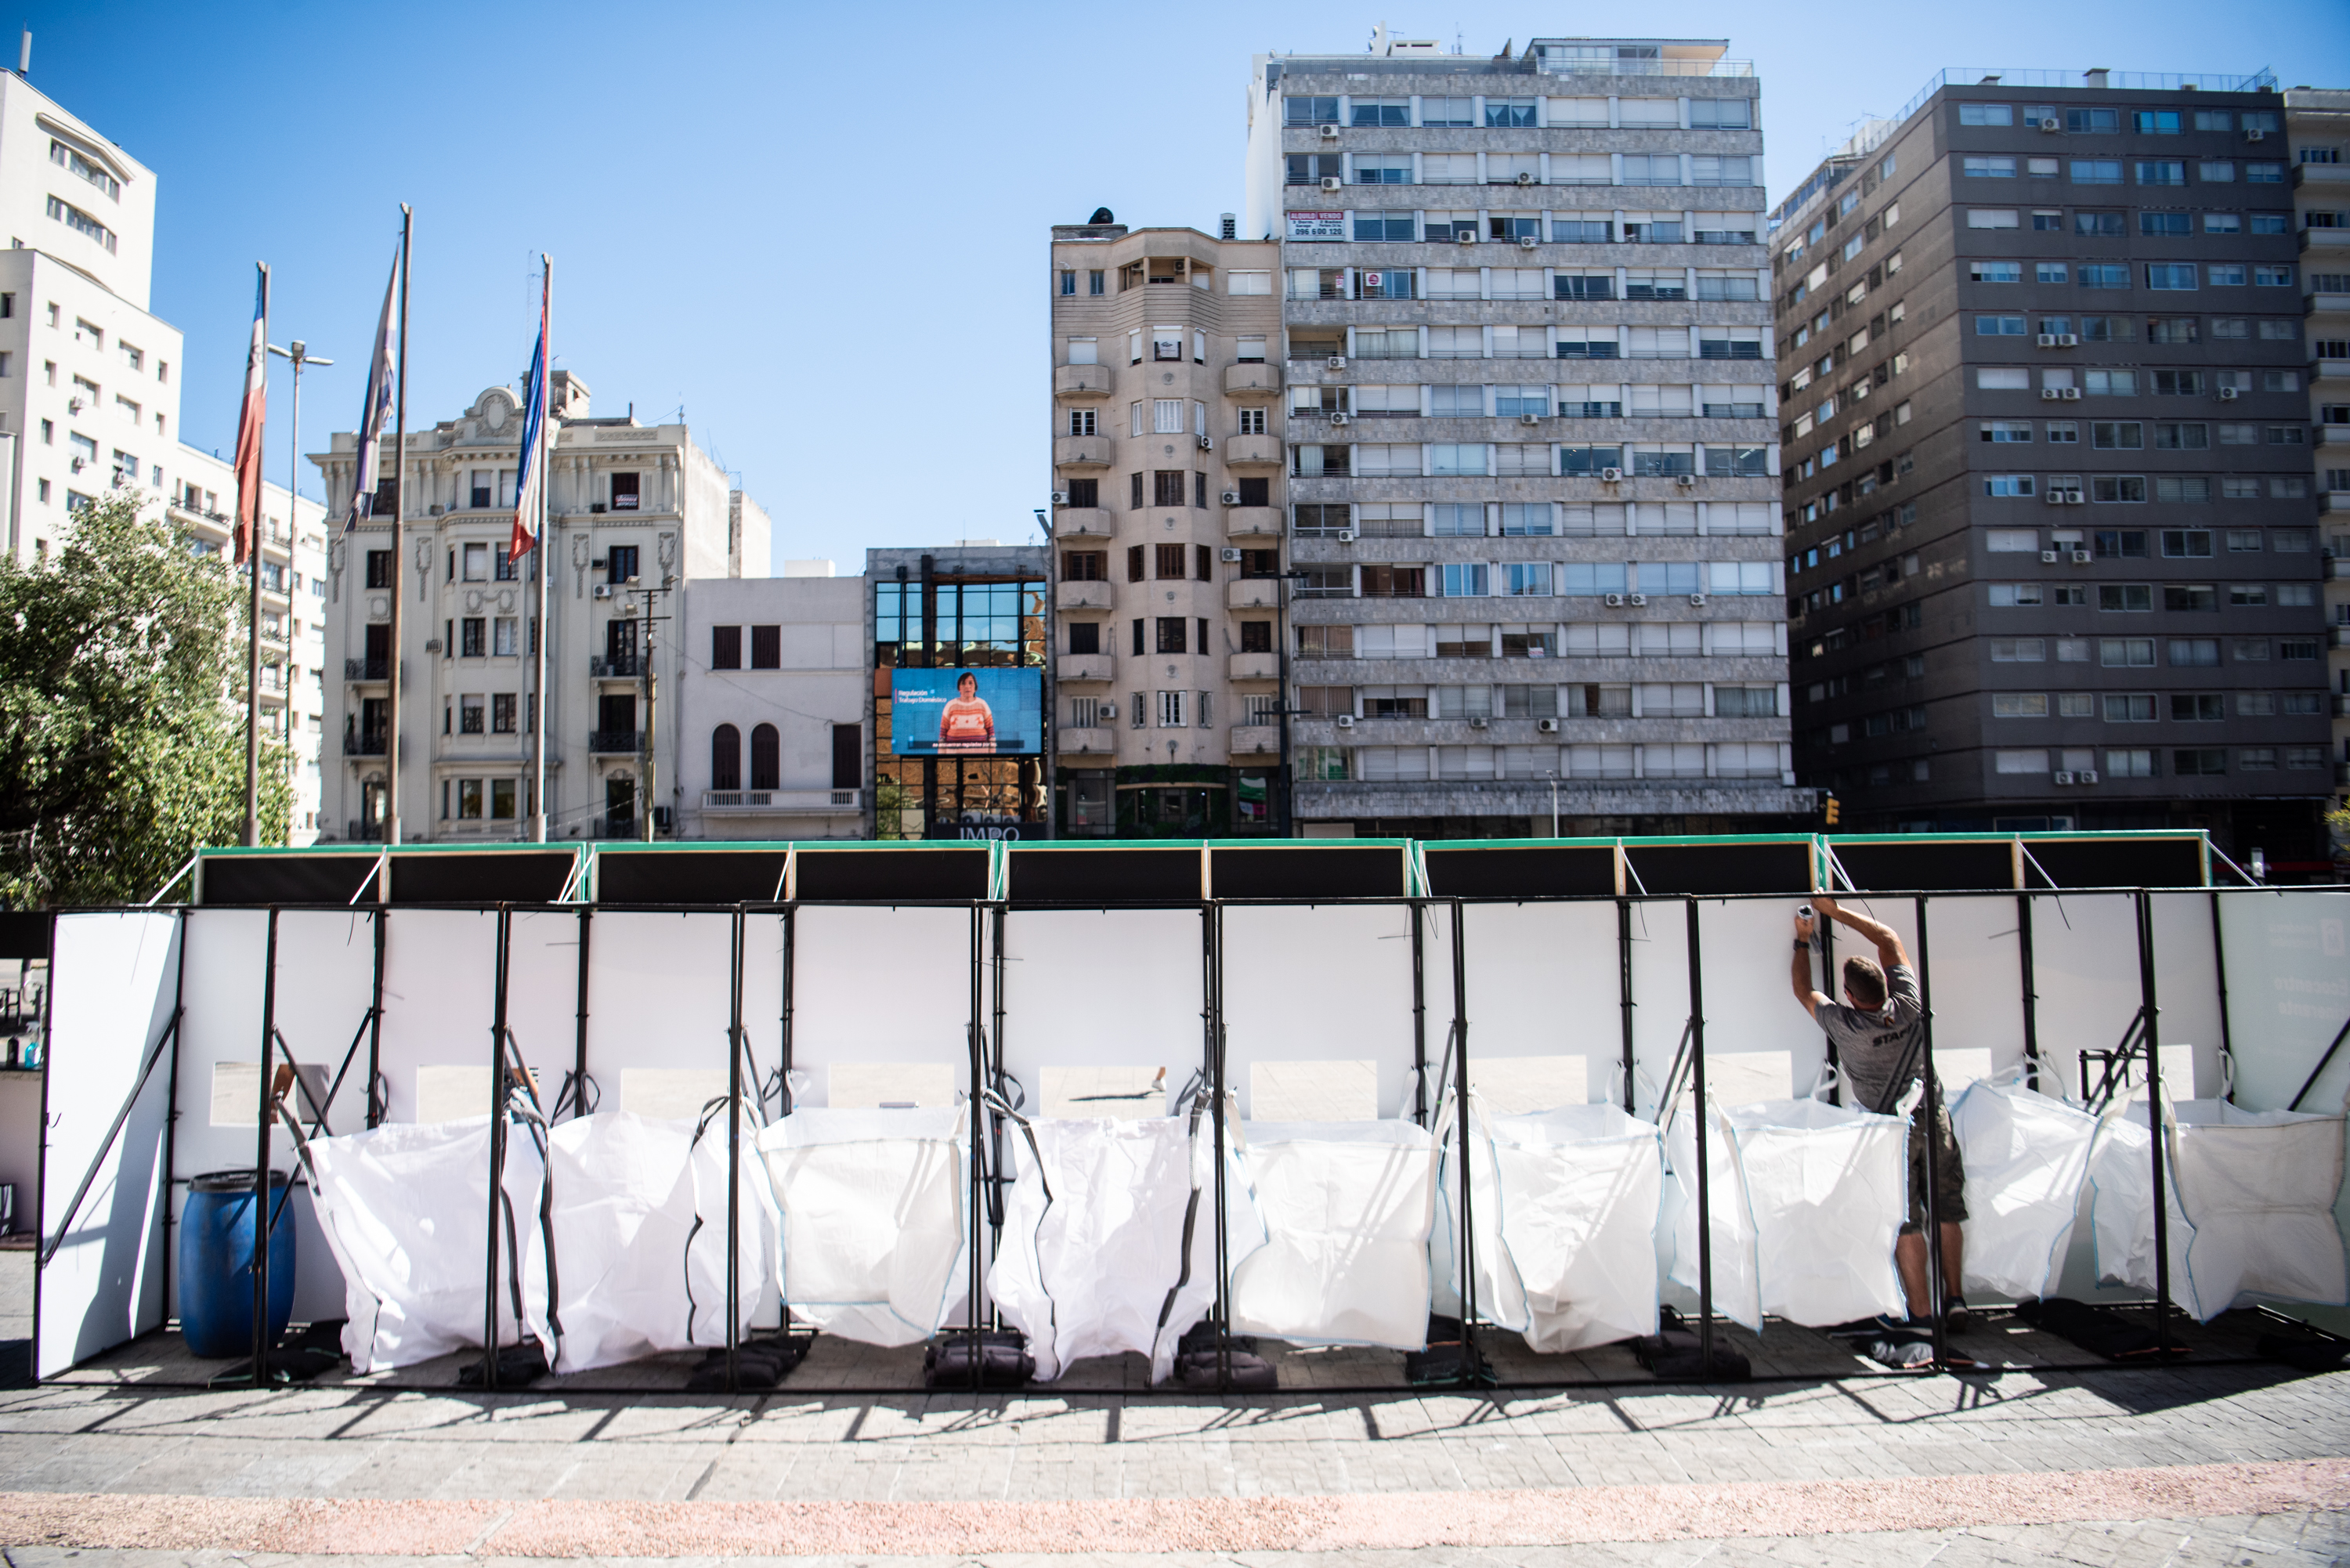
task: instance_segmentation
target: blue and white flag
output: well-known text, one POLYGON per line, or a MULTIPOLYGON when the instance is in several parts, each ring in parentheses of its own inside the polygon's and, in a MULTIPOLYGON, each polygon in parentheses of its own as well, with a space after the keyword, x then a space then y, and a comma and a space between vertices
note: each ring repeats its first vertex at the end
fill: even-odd
POLYGON ((548 397, 548 321, 551 300, 551 269, 543 281, 541 327, 526 380, 515 510, 508 556, 516 561, 536 545, 547 462, 545 449, 548 397))
POLYGON ((393 405, 395 368, 393 342, 394 309, 400 275, 400 255, 397 247, 380 315, 357 438, 358 464, 351 502, 346 516, 346 529, 373 516, 380 462, 380 441, 393 405))

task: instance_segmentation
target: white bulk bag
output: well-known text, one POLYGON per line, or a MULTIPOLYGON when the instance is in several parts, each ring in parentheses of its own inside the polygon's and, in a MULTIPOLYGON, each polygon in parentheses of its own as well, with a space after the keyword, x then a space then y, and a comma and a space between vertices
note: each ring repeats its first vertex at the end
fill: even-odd
MULTIPOLYGON (((492 1121, 484 1116, 451 1122, 394 1125, 307 1142, 306 1158, 317 1181, 315 1212, 346 1282, 345 1350, 358 1374, 406 1366, 483 1343, 492 1121)), ((552 1345, 543 1291, 544 1256, 539 1205, 545 1169, 536 1143, 525 1128, 515 1125, 507 1135, 501 1225, 504 1258, 522 1257, 522 1312, 517 1321, 514 1274, 501 1258, 497 1330, 501 1345, 515 1345, 528 1333, 552 1345)))
MULTIPOLYGON (((1713 1309, 1760 1334, 1763 1312, 1754 1218, 1731 1127, 1718 1112, 1706 1122, 1711 1301, 1713 1309)), ((1676 1113, 1666 1137, 1672 1181, 1668 1184, 1660 1216, 1659 1246, 1669 1279, 1696 1292, 1701 1280, 1694 1117, 1685 1109, 1676 1113)))
MULTIPOLYGON (((1908 1119, 1806 1099, 1763 1102, 1716 1111, 1708 1176, 1714 1213, 1713 1294, 1717 1308, 1758 1334, 1765 1314, 1809 1326, 1825 1326, 1906 1310, 1892 1250, 1908 1212, 1908 1119), (1750 1234, 1752 1264, 1737 1255, 1750 1234)), ((1684 1200, 1671 1278, 1686 1285, 1697 1284, 1694 1143, 1689 1111, 1676 1115, 1669 1146, 1684 1200)))
POLYGON ((1968 1290, 2022 1300, 2046 1296, 2064 1266, 2097 1131, 2097 1118, 2074 1106, 2010 1082, 1983 1079, 1973 1082, 1950 1106, 1950 1116, 1965 1170, 1964 1282, 1968 1290))
POLYGON ((1193 1136, 1187 1117, 1148 1119, 1038 1118, 1004 1135, 1014 1175, 987 1288, 1004 1318, 1026 1334, 1039 1381, 1051 1382, 1078 1358, 1132 1352, 1150 1357, 1154 1382, 1169 1376, 1180 1336, 1202 1318, 1214 1298, 1215 1250, 1212 1196, 1194 1209, 1193 1136), (1189 1278, 1184 1277, 1184 1229, 1187 1211, 1193 1218, 1189 1278))
POLYGON ((756 1141, 780 1215, 776 1279, 783 1301, 800 1320, 843 1337, 886 1347, 927 1340, 943 1323, 967 1290, 967 1144, 965 1111, 942 1107, 849 1109, 800 1108, 762 1130, 756 1141))
MULTIPOLYGON (((725 1344, 726 1135, 723 1113, 711 1117, 697 1137, 697 1122, 606 1112, 559 1124, 548 1136, 549 1204, 555 1282, 553 1320, 560 1329, 556 1371, 566 1373, 619 1364, 654 1354, 725 1344)), ((766 1284, 767 1199, 751 1126, 743 1128, 739 1199, 739 1332, 747 1331, 766 1284)))
POLYGON ((1233 1330, 1300 1343, 1367 1345, 1406 1349, 1423 1348, 1430 1303, 1429 1247, 1435 1201, 1436 1146, 1430 1132, 1409 1122, 1385 1121, 1241 1125, 1237 1145, 1248 1181, 1248 1199, 1266 1239, 1243 1258, 1231 1240, 1233 1330))
POLYGON ((1657 1332, 1659 1277, 1654 1240, 1662 1194, 1662 1139, 1658 1128, 1609 1105, 1596 1103, 1491 1120, 1491 1161, 1498 1180, 1501 1237, 1524 1305, 1523 1330, 1528 1347, 1539 1353, 1563 1353, 1657 1332))
MULTIPOLYGON (((2125 1285, 2153 1293, 2156 1283, 2150 1137, 2143 1101, 2124 1107, 2116 1104, 2103 1117, 2090 1163, 2093 1259, 2098 1283, 2125 1285)), ((2187 1259, 2195 1231, 2178 1202, 2175 1168, 2166 1168, 2167 1220, 2172 1301, 2198 1315, 2187 1259)))

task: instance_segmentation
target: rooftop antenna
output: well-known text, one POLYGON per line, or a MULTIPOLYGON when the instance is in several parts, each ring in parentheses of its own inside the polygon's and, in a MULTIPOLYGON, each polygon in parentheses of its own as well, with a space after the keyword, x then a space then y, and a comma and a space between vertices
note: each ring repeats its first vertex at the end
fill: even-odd
POLYGON ((21 36, 18 74, 28 81, 32 49, 33 34, 29 28, 24 28, 21 36))

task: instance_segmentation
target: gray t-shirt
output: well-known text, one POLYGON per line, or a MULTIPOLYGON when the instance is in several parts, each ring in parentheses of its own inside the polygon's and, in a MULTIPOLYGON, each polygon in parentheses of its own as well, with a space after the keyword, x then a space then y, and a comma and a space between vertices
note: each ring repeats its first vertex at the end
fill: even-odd
POLYGON ((1907 965, 1896 965, 1887 972, 1888 1003, 1883 1010, 1866 1012, 1839 1003, 1823 1003, 1815 1011, 1815 1018, 1835 1047, 1841 1072, 1850 1089, 1846 1103, 1889 1114, 1923 1069, 1922 1050, 1915 1049, 1922 1030, 1922 1006, 1916 973, 1907 965), (1897 1086, 1893 1081, 1908 1058, 1908 1073, 1897 1086))

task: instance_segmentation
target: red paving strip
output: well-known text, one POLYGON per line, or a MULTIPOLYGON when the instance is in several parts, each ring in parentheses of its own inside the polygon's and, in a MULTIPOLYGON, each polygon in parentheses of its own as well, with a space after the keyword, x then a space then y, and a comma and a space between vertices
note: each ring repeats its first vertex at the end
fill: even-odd
POLYGON ((2350 1508, 2350 1459, 1863 1480, 1261 1498, 1040 1502, 685 1502, 311 1500, 30 1493, 0 1494, 0 1542, 86 1549, 236 1550, 292 1553, 491 1553, 509 1557, 1045 1552, 1258 1552, 1520 1545, 1786 1536, 2017 1524, 2235 1516, 2350 1508))

